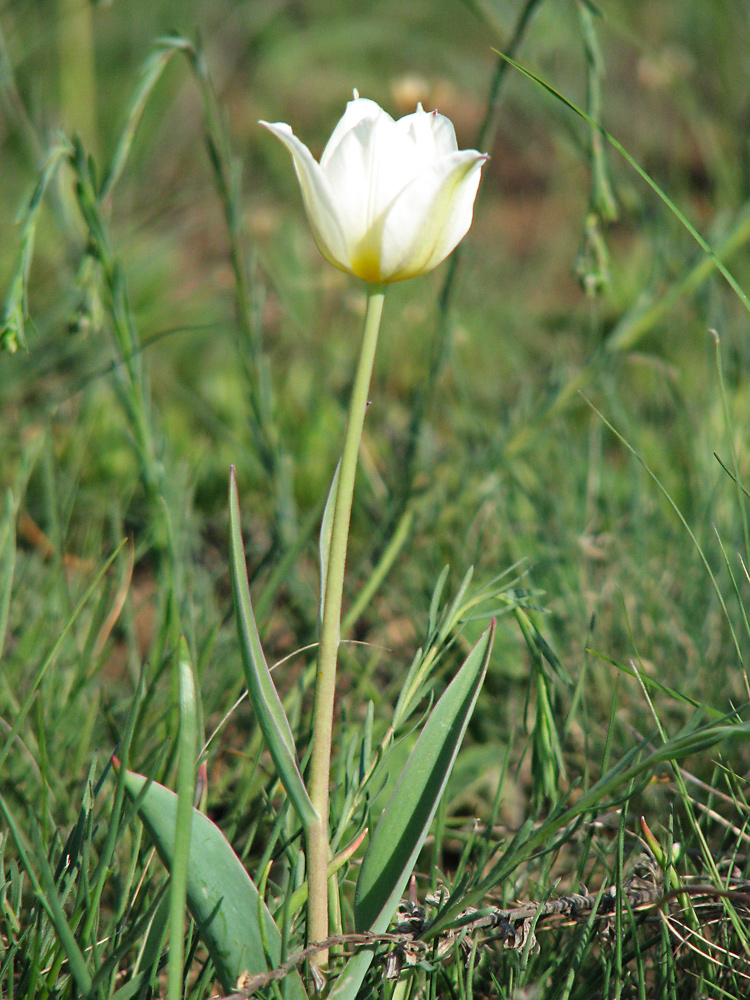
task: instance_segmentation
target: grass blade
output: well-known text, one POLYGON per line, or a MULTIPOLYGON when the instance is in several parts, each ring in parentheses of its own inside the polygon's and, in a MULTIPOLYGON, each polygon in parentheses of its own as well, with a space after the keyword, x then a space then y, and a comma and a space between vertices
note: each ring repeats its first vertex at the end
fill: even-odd
POLYGON ((7 756, 13 743, 21 729, 35 698, 37 690, 50 666, 54 661, 74 623, 89 600, 96 590, 107 571, 125 544, 124 539, 105 562, 86 591, 61 630, 52 648, 38 669, 30 685, 23 703, 14 720, 13 726, 7 736, 0 754, 0 771, 1 773, 7 756))
POLYGON ((5 641, 12 589, 16 554, 15 513, 15 509, 12 492, 8 490, 6 497, 6 504, 5 519, 0 530, 0 657, 2 657, 5 641))
POLYGON ((323 620, 326 584, 333 523, 333 517, 338 489, 339 477, 341 462, 338 461, 326 502, 321 523, 319 541, 320 585, 319 622, 323 620))
POLYGON ((181 636, 177 663, 180 707, 178 785, 173 856, 171 872, 169 927, 170 935, 169 969, 167 994, 168 1000, 180 1000, 182 989, 184 949, 185 912, 195 779, 195 764, 198 736, 196 695, 194 677, 186 641, 181 636))
MULTIPOLYGON (((714 251, 662 188, 655 182, 618 140, 580 108, 539 77, 499 51, 493 50, 498 55, 525 76, 537 84, 562 103, 596 130, 620 153, 627 162, 664 203, 686 229, 719 271, 736 294, 748 312, 750 312, 750 300, 745 292, 714 251)), ((608 341, 607 348, 616 350, 623 348, 620 343, 608 341)))
POLYGON ((160 47, 148 57, 141 70, 141 79, 129 106, 124 127, 119 137, 105 177, 99 191, 100 201, 109 196, 122 173, 147 104, 154 88, 160 79, 167 65, 177 50, 177 45, 165 46, 160 47))
MULTIPOLYGON (((21 835, 3 797, 0 794, 0 810, 3 814, 17 849, 20 863, 28 876, 35 893, 53 925, 58 938, 68 960, 70 971, 81 993, 88 998, 92 987, 92 979, 82 952, 67 921, 46 854, 41 844, 37 844, 37 859, 41 868, 42 886, 38 881, 26 853, 21 835)), ((31 833, 38 841, 39 829, 32 825, 31 833)))

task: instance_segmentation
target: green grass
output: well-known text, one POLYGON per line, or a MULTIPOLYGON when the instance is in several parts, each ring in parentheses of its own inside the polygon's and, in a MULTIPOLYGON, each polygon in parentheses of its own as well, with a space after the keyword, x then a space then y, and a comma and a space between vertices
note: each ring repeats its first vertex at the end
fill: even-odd
MULTIPOLYGON (((60 4, 15 2, 0 9, 2 132, 0 288, 19 319, 28 293, 25 343, 0 353, 0 792, 0 991, 15 998, 90 995, 140 999, 167 992, 168 877, 108 762, 112 754, 173 789, 178 785, 178 639, 185 634, 196 679, 199 744, 214 732, 245 687, 231 599, 227 505, 228 466, 238 470, 250 584, 264 646, 288 711, 302 756, 309 742, 318 602, 317 529, 340 447, 364 304, 364 290, 321 260, 309 234, 289 160, 255 121, 285 120, 319 153, 353 87, 401 115, 419 99, 453 118, 461 145, 490 151, 471 232, 453 264, 389 290, 355 497, 345 605, 351 606, 378 568, 406 513, 411 524, 391 568, 349 627, 340 665, 333 812, 340 815, 371 702, 373 745, 385 734, 415 650, 427 642, 435 581, 448 563, 443 605, 473 565, 472 595, 487 585, 492 598, 466 613, 437 660, 438 695, 496 612, 495 649, 467 738, 416 871, 419 900, 441 880, 456 892, 435 929, 472 904, 505 906, 623 883, 644 851, 641 814, 667 854, 673 840, 683 848, 665 884, 719 883, 731 861, 736 879, 748 878, 747 607, 748 311, 672 211, 612 147, 593 143, 586 122, 491 52, 503 50, 603 124, 721 257, 740 289, 750 290, 750 155, 745 67, 750 25, 741 5, 604 2, 590 18, 568 3, 371 3, 359 14, 339 1, 94 5, 89 27, 60 4), (28 282, 14 281, 25 230, 14 223, 53 148, 61 158, 40 202, 28 282), (104 200, 96 195, 114 155, 155 50, 166 58, 104 200), (154 48, 172 30, 201 46, 154 48), (607 185, 617 203, 617 220, 607 221, 607 185), (512 43, 524 7, 531 15, 512 43)), ((469 932, 469 963, 458 947, 411 970, 397 989, 376 965, 364 989, 377 996, 590 998, 746 996, 748 967, 747 899, 714 896, 680 909, 684 896, 646 914, 630 912, 624 897, 612 918, 537 924, 535 945, 503 948, 469 932)), ((220 727, 208 750, 206 806, 257 883, 273 858, 265 899, 274 912, 297 885, 300 844, 250 710, 243 701, 220 727)), ((340 848, 382 808, 414 740, 426 699, 399 733, 370 796, 340 832, 340 848)), ((184 996, 215 993, 212 966, 194 924, 186 922, 184 996)), ((342 930, 351 930, 351 889, 360 858, 342 869, 342 930)), ((283 956, 304 946, 304 920, 286 914, 283 956)))

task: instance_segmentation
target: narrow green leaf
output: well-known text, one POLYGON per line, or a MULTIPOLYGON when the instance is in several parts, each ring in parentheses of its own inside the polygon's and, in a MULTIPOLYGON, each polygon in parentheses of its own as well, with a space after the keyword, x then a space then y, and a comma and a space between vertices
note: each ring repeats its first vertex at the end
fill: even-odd
MULTIPOLYGON (((37 851, 37 859, 40 866, 42 882, 46 897, 47 909, 67 958, 70 970, 78 988, 86 996, 90 996, 92 989, 92 979, 84 955, 77 942, 73 931, 67 921, 63 905, 56 888, 52 871, 43 847, 35 835, 37 851)), ((37 834, 39 828, 33 828, 32 833, 37 834)))
POLYGON ((37 690, 50 666, 54 661, 70 630, 88 601, 95 592, 102 579, 122 548, 126 544, 124 539, 105 562, 98 572, 76 607, 59 632, 51 649, 36 672, 26 693, 22 706, 15 716, 12 728, 8 734, 0 751, 0 773, 2 771, 5 760, 17 736, 21 729, 31 707, 35 700, 37 690))
POLYGON ((169 966, 167 996, 169 1000, 180 1000, 182 989, 184 953, 185 913, 194 794, 198 729, 195 683, 186 640, 180 637, 177 668, 180 709, 178 787, 171 873, 169 926, 170 934, 169 966))
POLYGON ((495 624, 494 619, 470 653, 463 665, 434 708, 410 755, 400 779, 378 823, 363 861, 355 892, 354 911, 356 929, 381 933, 386 930, 411 874, 454 763, 486 672, 494 636, 495 624))
MULTIPOLYGON (((327 876, 329 880, 342 868, 358 849, 368 832, 367 827, 360 832, 348 846, 329 861, 327 868, 327 876)), ((295 914, 307 902, 308 894, 308 882, 304 881, 289 897, 286 907, 290 915, 295 914)))
POLYGON ((360 784, 363 784, 371 763, 372 753, 372 740, 374 716, 374 701, 368 700, 361 748, 360 761, 360 773, 359 778, 360 784))
MULTIPOLYGON (((232 991, 240 974, 246 971, 252 975, 267 971, 259 922, 259 896, 258 891, 222 832, 208 817, 193 808, 187 878, 187 903, 226 992, 232 991)), ((165 866, 171 871, 177 815, 177 794, 135 772, 126 772, 125 787, 130 797, 137 802, 139 814, 165 866)), ((280 961, 280 933, 269 910, 262 905, 270 953, 275 965, 280 961)), ((287 1000, 306 1000, 307 995, 299 974, 291 973, 287 980, 287 1000)))
POLYGON ((6 496, 6 503, 5 518, 0 529, 0 657, 2 657, 5 640, 12 588, 16 554, 15 509, 12 491, 8 490, 6 496))
POLYGON ((149 99, 170 60, 179 47, 176 43, 161 46, 147 58, 141 69, 141 79, 130 102, 124 126, 119 137, 105 177, 99 192, 99 199, 102 200, 110 195, 122 172, 149 99))
POLYGON ((439 576, 432 595, 428 616, 427 635, 431 637, 436 631, 441 598, 450 567, 446 564, 443 568, 439 576))
POLYGON ((236 618, 249 697, 280 779, 304 827, 308 828, 318 817, 306 790, 299 768, 292 731, 266 662, 252 608, 243 546, 236 474, 233 466, 230 473, 230 517, 232 582, 236 618))
POLYGON ((169 895, 167 891, 167 882, 158 891, 152 907, 145 934, 132 970, 135 977, 140 974, 155 978, 161 954, 162 954, 168 931, 169 909, 169 895))
POLYGON ((448 635, 463 611, 463 601, 473 576, 473 567, 469 567, 462 581, 444 620, 438 632, 437 643, 442 644, 446 639, 448 635))
POLYGON ((21 225, 21 245, 15 269, 8 286, 8 293, 0 321, 0 351, 7 350, 11 353, 26 345, 25 330, 28 313, 27 288, 33 256, 37 222, 47 188, 55 176, 61 163, 70 155, 71 149, 66 139, 62 138, 48 152, 30 199, 18 220, 21 225))
POLYGON ((326 584, 333 523, 333 517, 338 487, 341 460, 339 460, 334 474, 322 517, 319 539, 320 587, 319 616, 319 621, 323 620, 326 584))
POLYGON ((724 719, 726 714, 708 705, 702 703, 675 689, 663 684, 657 680, 643 673, 639 673, 632 667, 627 666, 588 646, 586 652, 615 668, 628 676, 638 679, 648 690, 653 690, 665 694, 676 701, 687 704, 696 709, 701 709, 709 716, 715 719, 724 719))
POLYGON ((412 509, 408 509, 401 517, 391 538, 374 568, 341 622, 341 636, 347 635, 351 630, 369 604, 399 556, 411 530, 414 519, 414 513, 412 509))
POLYGON ((37 860, 41 868, 42 884, 41 886, 31 865, 18 829, 3 797, 0 794, 0 810, 3 814, 17 850, 21 867, 26 871, 33 890, 50 919, 68 961, 71 974, 79 990, 85 997, 91 993, 92 980, 84 957, 65 915, 62 904, 55 885, 54 877, 41 842, 39 827, 32 823, 31 830, 32 837, 35 841, 37 860))

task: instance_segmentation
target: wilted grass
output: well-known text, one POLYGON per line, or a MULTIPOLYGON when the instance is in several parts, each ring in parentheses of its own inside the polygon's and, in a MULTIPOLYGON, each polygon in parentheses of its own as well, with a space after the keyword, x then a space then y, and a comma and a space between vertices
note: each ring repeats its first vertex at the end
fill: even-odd
MULTIPOLYGON (((60 7, 16 3, 0 11, 4 110, 0 275, 9 305, 1 355, 0 674, 3 840, 0 904, 0 989, 14 997, 118 994, 122 1000, 166 991, 168 879, 108 762, 113 752, 140 772, 177 787, 177 636, 186 634, 197 681, 199 730, 208 740, 205 803, 258 884, 273 858, 265 898, 275 910, 297 885, 300 845, 246 702, 226 716, 245 687, 231 608, 225 486, 230 463, 238 467, 252 597, 301 751, 308 743, 317 605, 316 531, 340 445, 364 293, 321 261, 308 234, 288 164, 254 126, 258 117, 287 120, 318 151, 353 86, 400 114, 420 99, 454 118, 461 143, 492 152, 468 242, 438 273, 393 289, 386 310, 355 502, 346 599, 355 607, 341 661, 335 815, 350 804, 362 734, 382 739, 413 656, 473 565, 472 596, 491 584, 492 599, 447 637, 438 665, 439 691, 494 612, 499 616, 494 655, 463 751, 417 871, 417 896, 449 887, 425 940, 454 941, 445 955, 431 954, 398 987, 374 969, 372 995, 596 997, 746 996, 747 966, 747 596, 747 311, 666 205, 587 125, 490 52, 507 51, 606 126, 719 254, 741 289, 748 289, 750 162, 742 70, 750 29, 743 11, 716 3, 571 5, 540 1, 521 5, 377 3, 356 16, 344 3, 183 4, 176 25, 166 4, 95 6, 90 28, 60 7), (619 886, 615 911, 537 927, 516 947, 504 948, 467 929, 463 946, 444 934, 465 908, 539 901, 619 886), (634 872, 676 892, 660 909, 631 910, 622 882, 634 872), (10 225, 49 164, 37 214, 10 225), (96 82, 73 99, 77 53, 85 70, 93 50, 96 82), (642 814, 656 837, 644 870, 642 814), (686 885, 728 887, 693 902, 686 885), (16 269, 23 249, 35 235, 30 271, 16 269), (439 601, 434 591, 444 565, 452 567, 439 601)), ((391 749, 378 790, 339 832, 340 845, 381 807, 415 737, 407 729, 391 749)), ((186 923, 184 995, 198 998, 214 991, 212 966, 192 923, 186 923)), ((287 917, 285 958, 303 947, 303 928, 287 917)))

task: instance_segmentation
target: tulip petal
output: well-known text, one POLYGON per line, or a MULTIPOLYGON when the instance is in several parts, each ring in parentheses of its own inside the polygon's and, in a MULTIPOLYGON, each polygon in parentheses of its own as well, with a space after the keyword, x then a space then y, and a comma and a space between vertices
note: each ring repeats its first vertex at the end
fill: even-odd
POLYGON ((458 146, 454 127, 450 119, 434 111, 430 116, 430 123, 434 138, 436 153, 439 155, 447 155, 458 150, 458 146))
POLYGON ((328 163, 336 150, 345 134, 349 132, 363 121, 368 119, 375 120, 382 116, 391 121, 394 120, 374 101, 356 96, 353 100, 348 102, 344 114, 337 124, 321 156, 320 164, 325 172, 328 163))
POLYGON ((343 135, 323 168, 331 191, 335 192, 336 208, 340 218, 346 220, 344 231, 352 273, 369 281, 380 282, 380 240, 382 225, 390 206, 412 179, 423 172, 426 166, 424 154, 397 123, 384 113, 375 117, 365 117, 343 135))
POLYGON ((387 282, 403 280, 429 271, 449 255, 470 228, 481 169, 487 157, 474 151, 459 151, 443 157, 414 178, 398 196, 388 210, 382 228, 380 266, 380 281, 387 282))
POLYGON ((429 113, 425 112, 419 103, 416 113, 401 118, 397 123, 412 139, 420 150, 422 150, 425 158, 425 165, 458 150, 454 127, 450 120, 436 111, 429 113))
POLYGON ((286 123, 269 123, 262 120, 260 123, 277 137, 291 153, 299 182, 308 219, 317 245, 323 255, 329 262, 342 269, 351 271, 351 264, 342 221, 346 216, 340 213, 341 204, 320 166, 307 148, 293 133, 292 129, 286 123))

